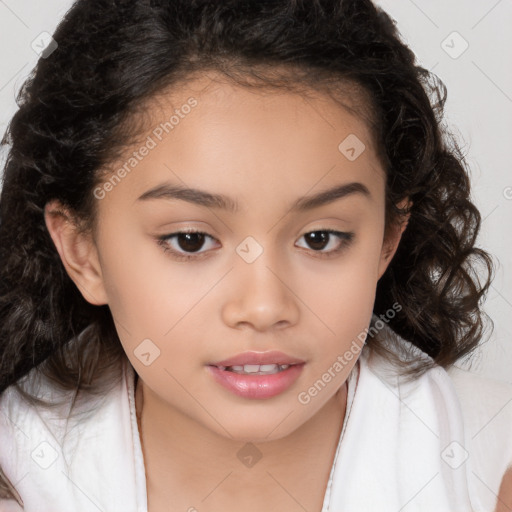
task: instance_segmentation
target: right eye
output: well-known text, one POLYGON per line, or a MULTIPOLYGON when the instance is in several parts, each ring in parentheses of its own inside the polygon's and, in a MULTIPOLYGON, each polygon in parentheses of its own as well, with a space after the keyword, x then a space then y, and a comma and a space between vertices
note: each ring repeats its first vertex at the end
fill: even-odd
POLYGON ((172 254, 170 255, 179 260, 185 260, 198 259, 197 254, 202 254, 206 251, 198 252, 204 245, 206 238, 217 240, 206 233, 195 230, 183 230, 158 237, 158 244, 163 248, 164 252, 172 254))

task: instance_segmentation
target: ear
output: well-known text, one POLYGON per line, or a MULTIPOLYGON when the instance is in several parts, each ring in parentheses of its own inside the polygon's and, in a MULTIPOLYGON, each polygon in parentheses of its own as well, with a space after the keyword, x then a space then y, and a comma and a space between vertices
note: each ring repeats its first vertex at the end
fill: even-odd
POLYGON ((44 215, 47 228, 59 254, 68 275, 74 282, 86 300, 93 305, 100 305, 107 304, 107 298, 103 283, 103 279, 97 249, 92 236, 80 232, 76 220, 67 208, 63 207, 59 201, 51 201, 45 205, 44 215))
MULTIPOLYGON (((383 243, 378 271, 378 279, 380 279, 385 272, 396 252, 398 248, 402 235, 408 224, 410 213, 407 213, 398 223, 391 227, 387 236, 383 243)), ((412 203, 407 197, 397 205, 401 209, 407 207, 408 211, 412 205, 412 203)))

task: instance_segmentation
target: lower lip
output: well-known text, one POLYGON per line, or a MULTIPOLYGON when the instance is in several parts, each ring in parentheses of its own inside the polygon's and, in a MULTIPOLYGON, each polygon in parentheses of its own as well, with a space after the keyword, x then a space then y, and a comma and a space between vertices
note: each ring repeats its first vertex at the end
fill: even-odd
POLYGON ((300 364, 292 365, 287 369, 274 374, 264 375, 245 375, 225 370, 222 370, 215 366, 207 366, 215 380, 225 388, 230 391, 239 396, 250 399, 267 399, 279 395, 287 389, 296 381, 303 369, 304 363, 300 364))

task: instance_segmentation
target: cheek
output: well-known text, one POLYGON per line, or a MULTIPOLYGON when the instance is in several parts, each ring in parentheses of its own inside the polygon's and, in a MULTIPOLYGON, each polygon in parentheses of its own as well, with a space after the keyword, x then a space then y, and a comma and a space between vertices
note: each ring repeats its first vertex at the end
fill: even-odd
MULTIPOLYGON (((207 295, 217 277, 197 279, 197 270, 193 271, 191 265, 173 263, 153 239, 130 230, 130 226, 120 227, 106 231, 100 241, 103 278, 109 305, 121 343, 132 364, 140 375, 160 375, 172 360, 189 361, 193 341, 190 334, 198 329, 196 319, 203 306, 199 299, 207 295), (175 339, 186 340, 186 343, 174 343, 175 339), (148 358, 152 363, 147 367, 148 358), (194 329, 189 328, 192 321, 194 329)), ((169 377, 163 374, 164 379, 169 377)))
POLYGON ((322 336, 326 357, 332 357, 332 353, 339 353, 350 347, 353 342, 357 339, 357 347, 361 346, 365 331, 369 324, 372 316, 378 278, 378 264, 380 256, 380 247, 378 235, 363 240, 335 264, 330 267, 324 266, 321 272, 310 271, 303 282, 299 292, 315 315, 322 320, 323 325, 318 326, 325 332, 322 336))
POLYGON ((364 273, 362 268, 360 273, 353 268, 351 272, 341 272, 338 278, 333 279, 322 289, 316 289, 310 296, 311 304, 315 303, 315 308, 319 316, 328 329, 323 339, 327 342, 327 352, 343 350, 351 345, 352 341, 360 338, 360 334, 369 324, 373 310, 376 286, 375 280, 370 277, 368 272, 364 273))
POLYGON ((319 311, 335 323, 345 322, 349 319, 356 317, 366 317, 372 311, 378 279, 378 269, 380 258, 381 245, 379 233, 364 235, 338 259, 325 263, 312 263, 310 268, 306 268, 305 277, 302 283, 302 293, 308 294, 311 304, 315 304, 319 311))
POLYGON ((104 286, 107 294, 109 307, 116 322, 121 329, 120 334, 129 335, 135 340, 155 334, 165 327, 156 325, 159 311, 167 306, 161 302, 172 297, 172 290, 176 288, 164 273, 165 269, 163 265, 165 259, 160 253, 161 249, 149 238, 143 238, 131 226, 121 224, 114 226, 110 226, 106 223, 99 239, 100 255, 104 286))

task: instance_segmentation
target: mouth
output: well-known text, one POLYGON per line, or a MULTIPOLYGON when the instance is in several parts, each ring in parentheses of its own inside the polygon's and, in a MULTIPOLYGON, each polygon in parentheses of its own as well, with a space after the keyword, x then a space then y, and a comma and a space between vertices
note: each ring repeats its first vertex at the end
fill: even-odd
POLYGON ((215 381, 230 392, 242 397, 252 399, 267 399, 278 395, 290 388, 300 375, 306 362, 278 351, 270 351, 268 352, 248 352, 214 363, 208 364, 207 369, 215 381))
POLYGON ((306 361, 276 350, 262 352, 248 351, 220 361, 211 363, 210 365, 231 371, 243 371, 250 373, 261 371, 265 372, 269 371, 273 373, 281 367, 297 364, 302 364, 306 361))
POLYGON ((245 364, 247 365, 221 366, 217 366, 218 370, 227 371, 243 375, 270 375, 278 373, 283 371, 294 365, 286 364, 281 365, 279 364, 253 365, 245 364))

